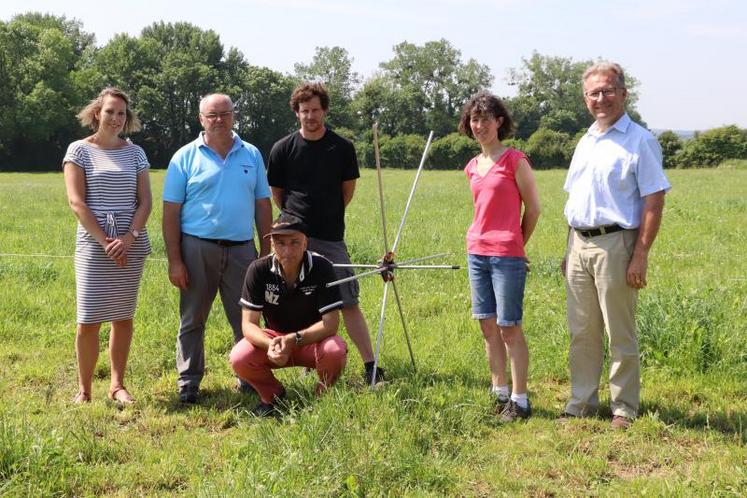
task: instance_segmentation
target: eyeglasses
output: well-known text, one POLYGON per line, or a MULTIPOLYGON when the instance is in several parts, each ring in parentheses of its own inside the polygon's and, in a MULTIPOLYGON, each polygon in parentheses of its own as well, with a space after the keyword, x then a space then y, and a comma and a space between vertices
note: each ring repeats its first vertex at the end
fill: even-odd
POLYGON ((226 111, 218 113, 207 113, 209 114, 200 113, 203 117, 210 121, 214 121, 218 119, 218 118, 225 119, 233 115, 233 110, 229 111, 226 111))
POLYGON ((609 88, 604 88, 606 89, 584 92, 585 97, 594 100, 599 100, 600 96, 603 96, 608 98, 616 95, 617 87, 613 87, 609 88))

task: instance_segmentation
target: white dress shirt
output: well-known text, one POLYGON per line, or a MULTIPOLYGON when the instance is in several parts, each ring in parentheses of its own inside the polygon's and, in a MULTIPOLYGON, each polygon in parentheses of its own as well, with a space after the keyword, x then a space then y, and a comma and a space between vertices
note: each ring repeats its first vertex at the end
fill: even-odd
POLYGON ((600 131, 596 122, 589 129, 576 146, 564 186, 569 195, 564 211, 568 224, 575 228, 586 229, 615 224, 627 229, 638 228, 644 203, 643 197, 663 190, 668 191, 671 186, 663 170, 661 148, 656 138, 647 130, 636 123, 626 113, 605 132, 600 131))

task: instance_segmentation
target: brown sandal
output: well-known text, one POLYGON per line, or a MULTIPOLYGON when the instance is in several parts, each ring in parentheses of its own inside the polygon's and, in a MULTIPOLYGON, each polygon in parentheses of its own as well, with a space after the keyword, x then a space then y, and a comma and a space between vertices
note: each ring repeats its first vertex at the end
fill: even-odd
POLYGON ((129 393, 125 387, 120 387, 109 391, 108 395, 109 399, 118 403, 127 405, 135 403, 135 401, 129 393))
POLYGON ((75 404, 82 404, 91 402, 91 398, 90 394, 85 392, 81 391, 74 397, 73 402, 75 404))

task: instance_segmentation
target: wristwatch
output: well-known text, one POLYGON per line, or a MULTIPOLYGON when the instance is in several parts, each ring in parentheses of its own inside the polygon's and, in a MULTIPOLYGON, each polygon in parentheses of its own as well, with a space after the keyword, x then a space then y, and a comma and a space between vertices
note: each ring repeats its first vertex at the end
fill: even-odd
POLYGON ((302 342, 303 338, 300 333, 300 331, 296 331, 295 334, 295 344, 296 346, 300 346, 302 342))
POLYGON ((134 239, 138 239, 139 235, 140 235, 140 231, 136 229, 131 229, 130 232, 132 235, 134 239))

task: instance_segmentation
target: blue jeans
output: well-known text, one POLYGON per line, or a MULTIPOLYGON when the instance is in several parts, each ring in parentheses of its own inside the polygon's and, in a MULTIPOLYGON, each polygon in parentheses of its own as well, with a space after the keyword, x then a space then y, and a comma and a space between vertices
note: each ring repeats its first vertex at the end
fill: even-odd
POLYGON ((487 256, 468 254, 468 264, 472 298, 473 318, 477 319, 496 318, 496 323, 500 326, 513 326, 522 324, 523 308, 523 300, 526 277, 526 263, 524 258, 518 257, 487 256))

